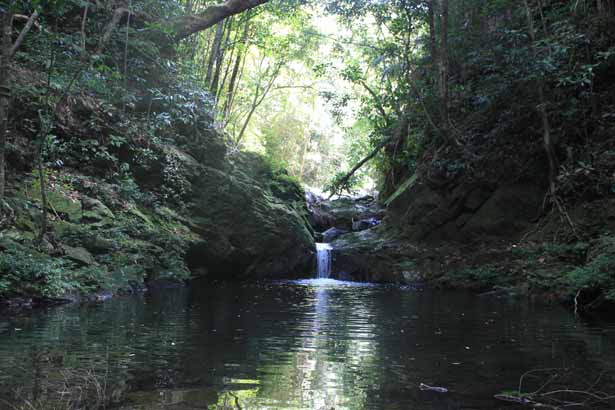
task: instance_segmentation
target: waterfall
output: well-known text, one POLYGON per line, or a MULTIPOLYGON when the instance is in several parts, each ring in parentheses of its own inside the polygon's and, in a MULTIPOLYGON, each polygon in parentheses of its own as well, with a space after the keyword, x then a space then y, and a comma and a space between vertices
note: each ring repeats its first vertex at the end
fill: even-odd
POLYGON ((329 278, 331 273, 331 252, 332 248, 330 244, 326 243, 316 243, 317 257, 317 278, 321 279, 324 278, 329 278))

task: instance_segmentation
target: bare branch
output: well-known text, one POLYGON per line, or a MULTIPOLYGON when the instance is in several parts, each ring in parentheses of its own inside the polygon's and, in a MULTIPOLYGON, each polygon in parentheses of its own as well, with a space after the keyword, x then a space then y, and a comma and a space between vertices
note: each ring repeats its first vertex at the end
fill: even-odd
POLYGON ((210 6, 198 15, 184 16, 170 23, 175 32, 174 37, 176 41, 186 38, 193 34, 213 26, 226 18, 254 8, 269 1, 270 0, 227 0, 226 2, 210 6))
POLYGON ((343 177, 332 187, 331 193, 328 199, 331 199, 338 189, 347 183, 354 174, 366 163, 376 156, 380 150, 393 140, 393 138, 387 138, 379 143, 370 154, 365 157, 360 161, 343 177))
POLYGON ((36 9, 28 19, 24 27, 13 45, 10 50, 10 54, 11 58, 16 52, 19 48, 23 42, 26 36, 31 29, 35 23, 40 14, 36 9))

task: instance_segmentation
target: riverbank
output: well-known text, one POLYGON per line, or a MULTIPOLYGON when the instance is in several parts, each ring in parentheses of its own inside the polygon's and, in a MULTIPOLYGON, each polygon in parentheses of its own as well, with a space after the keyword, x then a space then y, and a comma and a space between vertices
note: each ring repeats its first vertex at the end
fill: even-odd
MULTIPOLYGON (((348 200, 327 202, 322 208, 330 210, 325 215, 316 211, 317 219, 328 221, 324 237, 328 237, 333 250, 332 273, 334 278, 364 282, 410 284, 423 283, 436 287, 471 290, 479 295, 501 297, 525 297, 569 305, 579 313, 589 313, 612 309, 615 284, 610 274, 615 254, 615 240, 611 234, 615 207, 613 200, 602 200, 581 204, 568 213, 569 221, 554 211, 534 223, 525 223, 512 234, 504 228, 502 235, 477 235, 464 241, 441 238, 420 240, 404 235, 408 228, 396 224, 382 207, 361 198, 355 203, 354 214, 347 216, 350 206, 348 200), (355 224, 355 230, 348 226, 348 221, 358 221, 386 213, 383 223, 373 227, 355 224)), ((506 225, 506 219, 499 219, 501 227, 506 225)))

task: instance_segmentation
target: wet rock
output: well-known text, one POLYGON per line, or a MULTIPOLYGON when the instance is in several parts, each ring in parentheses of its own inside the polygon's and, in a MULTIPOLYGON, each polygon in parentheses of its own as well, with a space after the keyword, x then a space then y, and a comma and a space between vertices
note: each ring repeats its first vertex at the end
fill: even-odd
POLYGON ((417 249, 408 243, 392 239, 386 237, 385 232, 381 225, 368 230, 349 233, 341 236, 330 244, 333 248, 332 255, 332 277, 340 279, 365 282, 413 284, 415 279, 422 280, 417 273, 410 273, 414 267, 413 259, 417 253, 417 249))
POLYGON ((3 304, 8 308, 11 309, 27 309, 32 308, 33 304, 33 299, 28 297, 13 297, 15 298, 10 298, 4 301, 3 300, 3 304))
POLYGON ((385 211, 373 196, 366 196, 357 198, 349 197, 344 197, 332 200, 327 200, 318 196, 311 192, 306 198, 308 205, 310 223, 315 230, 319 232, 323 232, 330 228, 335 227, 349 231, 366 229, 375 225, 366 223, 370 220, 381 220, 384 216, 385 211), (365 221, 358 224, 359 229, 354 229, 353 226, 360 221, 365 221))
POLYGON ((157 280, 148 281, 147 286, 148 290, 153 290, 174 289, 185 287, 185 283, 176 280, 162 279, 155 279, 157 280))
POLYGON ((368 229, 373 227, 379 225, 381 221, 379 219, 372 217, 373 218, 362 219, 357 221, 353 221, 352 226, 352 230, 355 231, 360 231, 368 229))
POLYGON ((327 243, 331 242, 340 236, 349 232, 347 230, 339 229, 334 227, 327 230, 322 233, 322 242, 327 243))
POLYGON ((514 288, 509 288, 497 286, 494 286, 492 290, 479 294, 479 297, 484 298, 498 298, 496 299, 516 297, 517 293, 514 288))

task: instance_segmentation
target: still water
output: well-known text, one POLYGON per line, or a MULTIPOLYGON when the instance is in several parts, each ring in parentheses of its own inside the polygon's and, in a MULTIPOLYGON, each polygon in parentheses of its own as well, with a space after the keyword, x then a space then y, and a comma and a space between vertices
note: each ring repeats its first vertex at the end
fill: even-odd
POLYGON ((122 409, 379 409, 430 410, 511 408, 493 399, 493 394, 517 388, 520 375, 533 368, 574 368, 586 374, 612 370, 615 365, 615 327, 578 322, 570 313, 557 306, 536 306, 528 302, 480 298, 470 294, 348 283, 325 279, 294 282, 259 284, 225 284, 200 288, 167 290, 136 297, 119 298, 93 307, 68 306, 11 318, 0 318, 0 396, 4 403, 34 396, 56 400, 79 383, 93 385, 109 397, 123 397, 122 409), (448 388, 448 394, 419 390, 419 383, 448 388))

